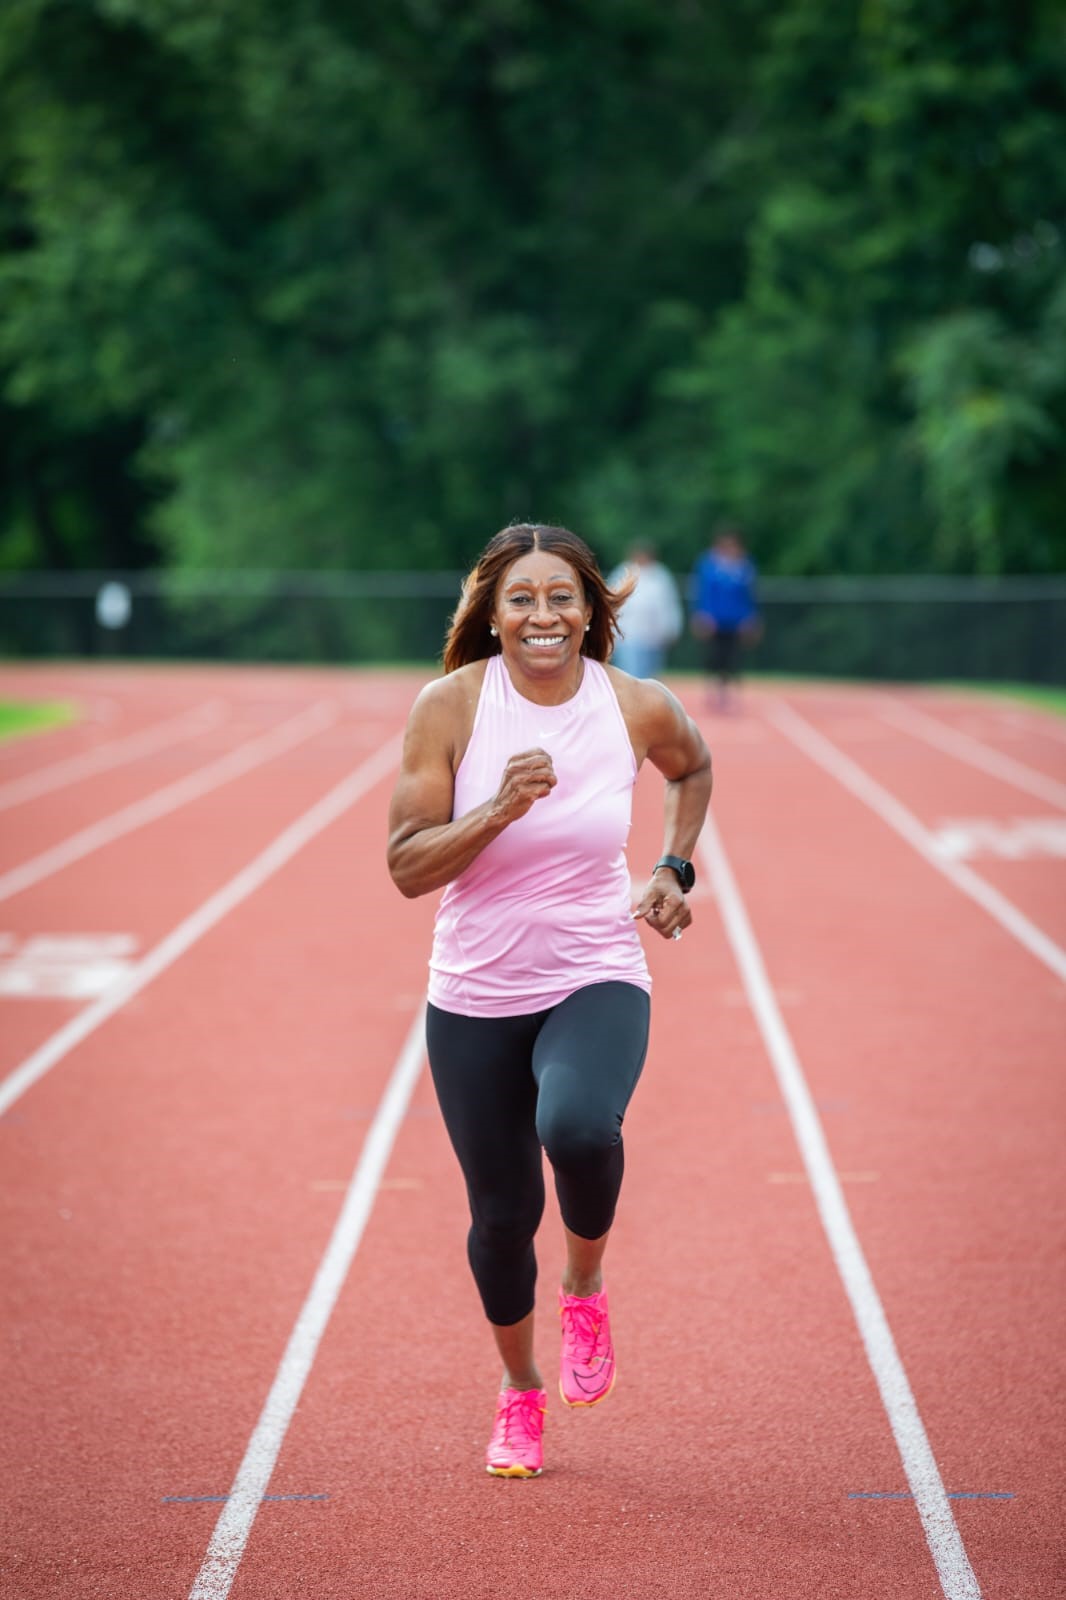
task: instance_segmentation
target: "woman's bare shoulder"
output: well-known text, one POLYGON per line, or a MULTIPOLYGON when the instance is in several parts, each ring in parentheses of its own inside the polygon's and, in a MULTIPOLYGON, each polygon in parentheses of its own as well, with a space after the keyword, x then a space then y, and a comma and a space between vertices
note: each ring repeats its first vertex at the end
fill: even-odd
POLYGON ((680 709, 680 703, 666 685, 655 679, 637 678, 610 664, 604 664, 624 716, 642 721, 648 718, 654 720, 674 714, 680 709))
POLYGON ((688 718, 676 696, 659 680, 636 678, 609 663, 606 668, 639 762, 643 760, 649 749, 674 736, 688 718))
POLYGON ((409 731, 447 747, 457 765, 468 744, 487 664, 486 660, 478 660, 430 681, 421 689, 412 707, 409 722, 409 731))
POLYGON ((472 700, 476 706, 487 664, 486 660, 479 660, 432 679, 423 685, 414 702, 414 709, 426 709, 438 713, 451 709, 460 709, 472 700))

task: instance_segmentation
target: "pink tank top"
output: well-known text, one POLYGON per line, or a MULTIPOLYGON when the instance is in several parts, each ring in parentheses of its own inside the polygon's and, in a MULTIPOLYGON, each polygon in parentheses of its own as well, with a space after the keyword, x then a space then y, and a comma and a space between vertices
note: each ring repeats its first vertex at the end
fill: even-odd
POLYGON ((430 968, 429 999, 440 1009, 469 1016, 521 1015, 551 1007, 578 989, 601 981, 622 980, 650 991, 650 977, 631 909, 630 880, 624 852, 631 823, 631 802, 637 767, 625 723, 607 672, 600 663, 585 657, 582 682, 575 697, 559 706, 539 706, 517 693, 500 655, 489 657, 470 742, 456 775, 452 817, 460 817, 496 794, 509 756, 537 746, 551 754, 557 786, 508 827, 444 891, 437 914, 430 968))

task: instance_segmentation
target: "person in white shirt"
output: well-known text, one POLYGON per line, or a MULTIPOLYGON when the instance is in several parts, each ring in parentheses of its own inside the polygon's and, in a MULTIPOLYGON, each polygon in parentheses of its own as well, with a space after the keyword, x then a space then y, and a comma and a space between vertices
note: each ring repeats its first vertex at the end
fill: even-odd
POLYGON ((627 560, 611 573, 607 583, 613 588, 632 573, 637 579, 635 588, 622 607, 619 622, 621 632, 612 656, 613 664, 637 678, 654 678, 663 670, 668 649, 681 635, 683 623, 682 606, 678 587, 668 568, 658 560, 654 546, 646 541, 632 546, 627 560))

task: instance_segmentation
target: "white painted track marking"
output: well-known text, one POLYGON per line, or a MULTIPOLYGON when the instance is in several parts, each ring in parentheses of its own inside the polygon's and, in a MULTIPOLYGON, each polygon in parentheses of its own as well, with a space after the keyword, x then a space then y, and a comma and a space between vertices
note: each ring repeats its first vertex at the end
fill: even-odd
POLYGON ((182 778, 125 807, 0 876, 0 900, 7 899, 130 832, 155 821, 307 740, 336 720, 337 710, 331 702, 321 702, 182 778))
POLYGON ((793 743, 887 823, 932 866, 998 922, 1002 928, 1061 979, 1066 982, 1066 952, 994 888, 963 863, 948 859, 938 848, 935 836, 895 797, 784 702, 775 702, 764 707, 766 716, 793 743))
POLYGON ((145 987, 166 970, 228 914, 264 884, 322 830, 339 817, 398 764, 403 734, 397 734, 280 834, 263 851, 183 921, 131 969, 129 976, 76 1016, 34 1052, 0 1084, 0 1116, 34 1084, 145 987))
POLYGON ((96 774, 133 761, 207 731, 219 723, 228 709, 224 701, 214 700, 181 715, 38 769, 0 785, 0 810, 6 809, 96 774))
POLYGON ((132 935, 111 933, 102 935, 68 934, 34 936, 18 944, 11 938, 11 949, 0 945, 0 998, 92 1000, 103 994, 129 971, 138 942, 132 935))
POLYGON ((977 739, 946 724, 911 706, 883 697, 879 701, 877 710, 880 716, 913 736, 1015 787, 1066 810, 1066 785, 983 743, 977 739))
POLYGON ((290 1422, 310 1372, 317 1349, 359 1245, 396 1138, 422 1067, 424 1052, 424 1004, 419 1006, 370 1128, 335 1227, 299 1316, 204 1558, 188 1600, 224 1600, 228 1596, 261 1503, 267 1489, 290 1422))
POLYGON ((1066 718, 1061 714, 1050 710, 1041 715, 1034 708, 1032 716, 1019 708, 1016 702, 1012 705, 1004 701, 1001 714, 1008 723, 1030 735, 1045 736, 1057 742, 1066 742, 1066 718))
POLYGON ((1017 817, 1004 821, 985 818, 948 818, 943 820, 934 833, 938 850, 946 859, 963 860, 985 856, 1002 860, 1066 859, 1066 816, 1052 817, 1017 817))
POLYGON ((784 1101, 833 1257, 852 1309, 880 1393, 946 1600, 980 1600, 981 1592, 958 1531, 933 1452, 853 1224, 804 1072, 776 1001, 759 948, 716 827, 709 816, 699 846, 717 895, 725 929, 784 1101))

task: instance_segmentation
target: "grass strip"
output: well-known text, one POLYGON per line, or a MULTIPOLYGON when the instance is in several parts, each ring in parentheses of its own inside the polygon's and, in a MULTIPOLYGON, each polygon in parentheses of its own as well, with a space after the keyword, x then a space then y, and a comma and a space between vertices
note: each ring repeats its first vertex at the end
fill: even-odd
POLYGON ((70 722, 74 717, 74 708, 67 703, 55 702, 22 702, 0 701, 0 740, 7 740, 70 722))
POLYGON ((1021 700, 1050 712, 1066 716, 1066 688, 1019 683, 979 682, 969 680, 934 682, 930 687, 950 689, 956 691, 986 694, 1021 700))

